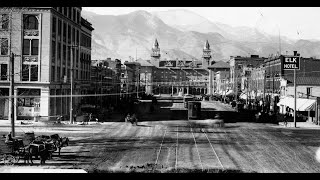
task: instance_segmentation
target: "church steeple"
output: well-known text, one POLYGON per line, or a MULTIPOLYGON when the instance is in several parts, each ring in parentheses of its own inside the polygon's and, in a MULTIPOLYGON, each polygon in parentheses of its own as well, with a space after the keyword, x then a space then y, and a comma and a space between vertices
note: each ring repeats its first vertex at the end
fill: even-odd
POLYGON ((212 56, 211 55, 211 51, 210 46, 208 40, 206 40, 203 51, 203 55, 202 56, 203 58, 202 65, 205 69, 206 68, 211 65, 211 60, 212 56))
POLYGON ((155 41, 153 45, 152 50, 151 56, 152 60, 159 60, 161 55, 160 56, 160 51, 159 44, 156 38, 155 41))
POLYGON ((204 48, 204 50, 210 50, 210 46, 208 40, 206 40, 204 48))
POLYGON ((154 49, 159 48, 159 45, 157 40, 156 38, 153 46, 154 49))

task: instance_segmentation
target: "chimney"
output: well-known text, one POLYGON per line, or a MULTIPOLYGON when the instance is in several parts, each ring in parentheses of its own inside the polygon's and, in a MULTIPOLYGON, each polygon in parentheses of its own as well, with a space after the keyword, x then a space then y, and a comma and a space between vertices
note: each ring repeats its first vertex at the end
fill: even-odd
POLYGON ((297 57, 297 51, 293 51, 295 57, 296 55, 297 57))

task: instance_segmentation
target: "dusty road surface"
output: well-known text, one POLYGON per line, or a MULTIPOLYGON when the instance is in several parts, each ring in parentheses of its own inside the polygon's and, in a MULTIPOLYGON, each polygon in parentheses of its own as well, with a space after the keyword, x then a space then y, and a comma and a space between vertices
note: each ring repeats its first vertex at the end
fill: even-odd
MULTIPOLYGON (((192 169, 201 171, 206 169, 239 170, 246 172, 258 172, 262 173, 301 172, 311 173, 320 171, 320 164, 316 160, 315 155, 320 145, 320 129, 285 128, 279 125, 248 123, 226 123, 224 127, 213 127, 209 126, 195 127, 187 121, 150 121, 140 122, 138 126, 134 126, 129 123, 121 122, 107 122, 99 124, 81 125, 66 125, 39 127, 30 125, 16 127, 17 135, 29 131, 34 131, 36 135, 57 133, 61 136, 67 136, 71 139, 69 146, 62 149, 60 158, 56 155, 40 167, 47 168, 84 169, 89 172, 102 172, 119 171, 124 172, 150 170, 147 172, 164 172, 177 169, 192 169)), ((0 126, 1 135, 9 131, 10 127, 0 126)), ((39 160, 36 160, 32 167, 39 167, 39 160)), ((15 166, 27 166, 22 161, 15 166)), ((0 168, 6 168, 1 164, 0 168)))

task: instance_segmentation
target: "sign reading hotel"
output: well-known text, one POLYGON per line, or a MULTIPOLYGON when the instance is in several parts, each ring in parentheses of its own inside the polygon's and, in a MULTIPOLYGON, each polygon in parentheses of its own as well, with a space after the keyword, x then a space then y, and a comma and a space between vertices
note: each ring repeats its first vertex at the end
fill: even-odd
POLYGON ((284 57, 283 60, 283 67, 282 65, 283 70, 293 70, 295 69, 300 70, 300 57, 296 56, 291 56, 293 57, 284 57))

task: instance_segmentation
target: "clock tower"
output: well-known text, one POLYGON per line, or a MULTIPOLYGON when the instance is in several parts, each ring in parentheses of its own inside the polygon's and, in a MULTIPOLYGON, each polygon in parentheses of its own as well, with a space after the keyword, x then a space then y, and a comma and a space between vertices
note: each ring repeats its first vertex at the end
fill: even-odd
POLYGON ((208 40, 206 40, 203 51, 202 59, 203 57, 202 63, 202 67, 205 69, 207 69, 208 66, 210 66, 212 61, 211 60, 212 56, 211 55, 211 51, 210 46, 208 40))
POLYGON ((160 50, 159 45, 157 40, 156 38, 154 44, 152 48, 151 59, 152 61, 157 62, 157 61, 159 62, 161 56, 160 54, 160 50))

